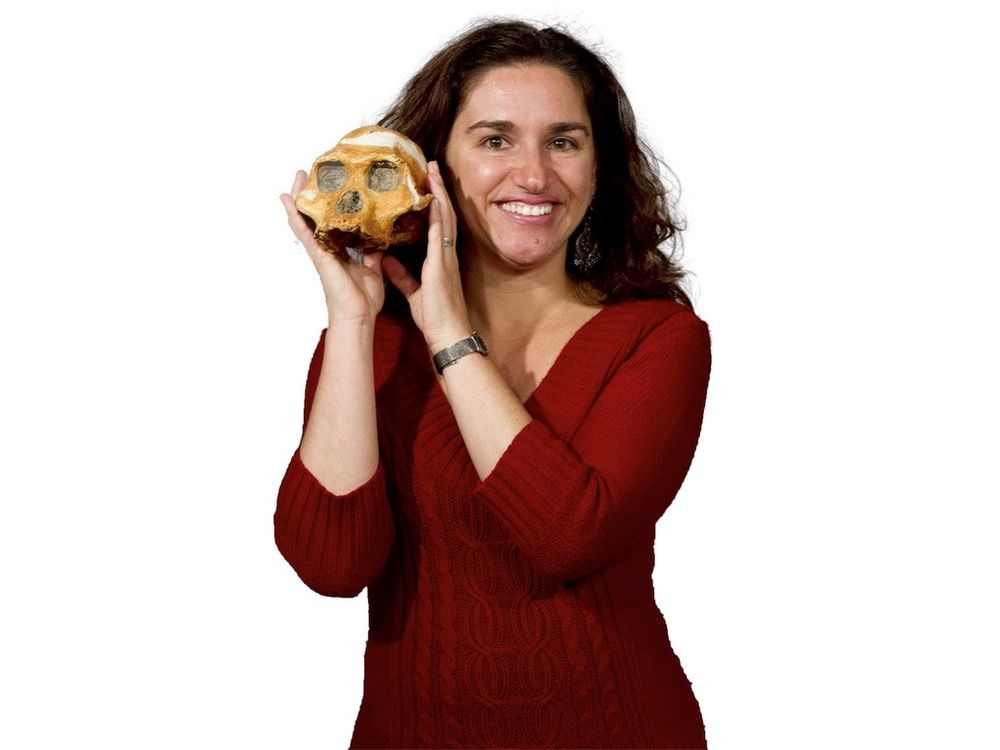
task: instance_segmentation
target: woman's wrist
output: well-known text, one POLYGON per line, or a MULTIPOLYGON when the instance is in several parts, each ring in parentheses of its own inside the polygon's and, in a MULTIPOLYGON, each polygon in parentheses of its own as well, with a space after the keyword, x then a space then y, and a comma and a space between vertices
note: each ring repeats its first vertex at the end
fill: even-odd
POLYGON ((446 348, 455 344, 462 340, 467 338, 473 334, 473 329, 470 324, 464 327, 454 327, 443 333, 436 333, 433 339, 428 344, 428 348, 432 356, 446 348))
POLYGON ((487 356, 489 351, 482 338, 474 331, 471 336, 465 337, 450 345, 439 350, 432 355, 434 365, 439 375, 447 368, 468 355, 476 353, 487 356))
POLYGON ((329 318, 328 323, 327 337, 345 341, 356 341, 369 344, 373 343, 375 323, 373 319, 354 318, 350 319, 337 319, 329 318))

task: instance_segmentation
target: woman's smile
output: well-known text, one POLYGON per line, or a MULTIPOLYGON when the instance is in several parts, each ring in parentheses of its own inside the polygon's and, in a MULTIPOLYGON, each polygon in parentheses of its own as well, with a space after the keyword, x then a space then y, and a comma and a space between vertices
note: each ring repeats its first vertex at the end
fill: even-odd
POLYGON ((536 217, 550 215, 553 210, 553 203, 545 203, 532 205, 521 202, 500 203, 501 209, 507 212, 527 217, 536 217))

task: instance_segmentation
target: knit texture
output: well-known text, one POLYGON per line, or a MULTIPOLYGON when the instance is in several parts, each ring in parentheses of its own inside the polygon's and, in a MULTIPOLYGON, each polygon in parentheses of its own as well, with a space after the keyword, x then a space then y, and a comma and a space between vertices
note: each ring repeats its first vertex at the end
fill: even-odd
MULTIPOLYGON (((277 547, 306 585, 325 596, 352 597, 368 587, 370 632, 365 654, 364 692, 350 748, 706 748, 700 705, 672 647, 652 586, 654 527, 682 485, 698 442, 711 366, 709 327, 685 306, 667 300, 639 300, 606 306, 576 332, 524 405, 534 419, 520 431, 486 480, 479 480, 418 328, 411 322, 378 315, 374 355, 380 460, 373 477, 348 495, 332 495, 305 467, 296 448, 279 489, 274 519, 277 547)), ((305 385, 304 431, 323 360, 324 329, 313 356, 305 385)))

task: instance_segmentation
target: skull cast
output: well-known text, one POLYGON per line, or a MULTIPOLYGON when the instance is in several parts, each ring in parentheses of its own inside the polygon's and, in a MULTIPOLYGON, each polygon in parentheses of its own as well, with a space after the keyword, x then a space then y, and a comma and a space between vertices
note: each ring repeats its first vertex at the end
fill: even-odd
POLYGON ((321 155, 314 163, 307 182, 295 199, 296 208, 315 222, 315 235, 320 245, 337 254, 342 246, 360 250, 383 250, 389 246, 417 242, 426 229, 427 219, 422 212, 432 200, 427 181, 427 162, 418 145, 401 133, 377 126, 367 126, 352 131, 343 137, 335 148, 321 155))

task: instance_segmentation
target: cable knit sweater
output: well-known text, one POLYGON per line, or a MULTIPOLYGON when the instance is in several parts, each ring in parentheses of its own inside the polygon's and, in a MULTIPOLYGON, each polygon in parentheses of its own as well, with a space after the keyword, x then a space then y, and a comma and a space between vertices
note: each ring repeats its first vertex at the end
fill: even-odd
MULTIPOLYGON (((368 586, 370 632, 364 659, 364 692, 350 748, 705 748, 706 740, 698 701, 673 649, 651 585, 655 524, 675 496, 689 468, 699 436, 711 364, 709 329, 688 307, 666 300, 641 300, 606 306, 576 332, 524 405, 534 419, 518 433, 489 476, 479 480, 416 325, 379 314, 375 327, 374 358, 380 461, 372 478, 342 497, 328 492, 303 464, 296 448, 280 486, 274 519, 277 547, 306 585, 326 596, 354 597, 368 586)), ((308 418, 323 358, 325 328, 312 358, 305 391, 304 425, 308 418)))

